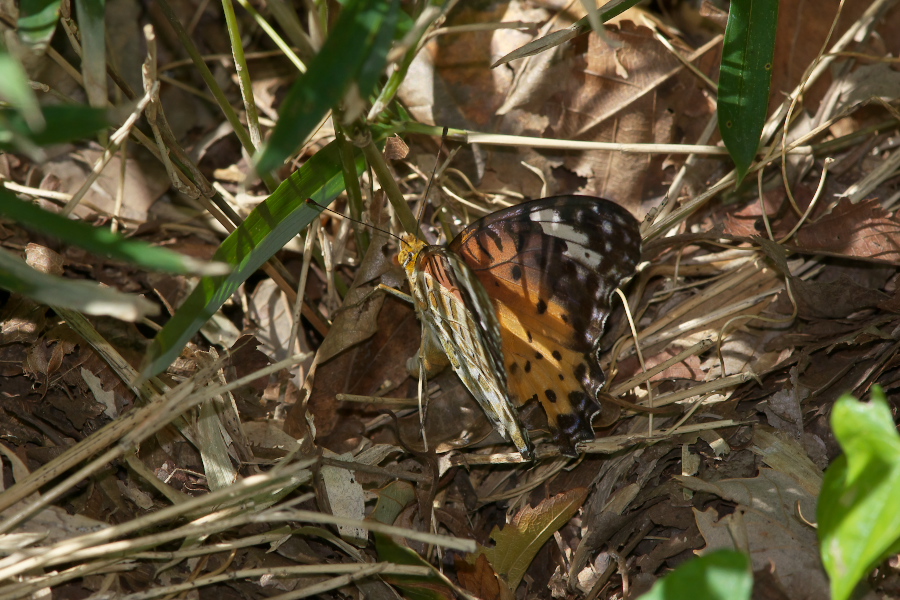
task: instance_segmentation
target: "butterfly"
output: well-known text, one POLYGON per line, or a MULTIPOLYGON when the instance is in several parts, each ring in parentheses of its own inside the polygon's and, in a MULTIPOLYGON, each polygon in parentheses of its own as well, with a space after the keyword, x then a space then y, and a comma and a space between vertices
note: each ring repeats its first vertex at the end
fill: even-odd
POLYGON ((447 247, 428 245, 410 234, 402 238, 398 259, 406 273, 418 317, 424 324, 421 356, 433 355, 438 348, 485 412, 495 429, 513 443, 525 460, 533 458, 533 446, 516 408, 530 401, 539 401, 546 414, 553 438, 563 454, 574 456, 577 442, 595 439, 591 420, 601 410, 597 397, 606 377, 599 365, 597 345, 611 309, 610 299, 616 287, 633 274, 641 256, 641 238, 637 221, 627 210, 608 200, 588 196, 566 195, 530 201, 489 214, 464 229, 447 247))

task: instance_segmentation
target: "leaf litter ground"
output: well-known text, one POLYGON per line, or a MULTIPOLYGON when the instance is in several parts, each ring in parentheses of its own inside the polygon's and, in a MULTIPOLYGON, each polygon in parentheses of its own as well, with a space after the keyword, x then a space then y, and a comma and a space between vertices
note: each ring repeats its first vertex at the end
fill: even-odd
MULTIPOLYGON (((311 262, 305 302, 331 323, 327 333, 303 325, 291 338, 293 304, 263 275, 252 278, 171 369, 161 389, 138 391, 85 340, 86 326, 12 294, 4 302, 0 338, 3 370, 0 431, 5 493, 0 496, 4 558, 0 560, 2 597, 23 597, 49 587, 63 597, 105 593, 137 599, 184 593, 229 597, 387 595, 387 584, 404 593, 452 597, 456 587, 482 598, 635 597, 699 550, 732 546, 750 552, 759 597, 822 598, 828 593, 812 522, 823 470, 839 451, 827 421, 833 401, 846 391, 862 397, 875 382, 896 399, 898 375, 900 228, 896 219, 897 185, 885 165, 896 159, 898 76, 880 57, 899 54, 881 40, 896 40, 896 18, 870 24, 859 18, 866 6, 846 6, 828 48, 842 67, 814 80, 800 78, 820 50, 838 3, 828 2, 808 15, 800 2, 783 6, 773 85, 773 109, 803 81, 805 90, 786 135, 801 148, 781 162, 778 135, 758 192, 755 172, 736 190, 720 157, 479 147, 463 149, 437 178, 424 223, 459 225, 522 198, 574 192, 613 197, 644 219, 646 265, 626 289, 642 355, 639 359, 623 313, 612 316, 602 358, 616 396, 677 413, 652 417, 611 408, 596 423, 599 439, 574 463, 543 446, 537 464, 518 464, 452 372, 431 379, 425 433, 434 454, 423 448, 414 382, 405 364, 418 350, 420 331, 411 307, 372 291, 378 282, 399 286, 393 242, 372 232, 368 254, 361 255, 352 223, 326 214, 315 236, 324 260, 311 262), (306 351, 316 351, 297 366, 259 375, 257 369, 306 351), (876 28, 881 37, 833 46, 852 27, 876 28)), ((714 116, 714 91, 701 76, 714 76, 720 52, 714 24, 701 28, 683 14, 628 13, 607 30, 615 52, 595 36, 490 72, 485 65, 533 38, 531 33, 511 30, 442 36, 428 46, 401 89, 401 98, 417 120, 503 134, 603 142, 716 144, 706 125, 714 116), (687 70, 661 39, 692 60, 700 75, 687 70)), ((190 286, 184 278, 155 275, 64 247, 4 222, 1 241, 8 250, 36 243, 62 254, 66 276, 98 281, 155 298, 164 309, 178 306, 190 286)), ((141 237, 208 260, 218 242, 204 224, 148 186, 124 224, 141 237)), ((228 191, 247 166, 225 135, 197 138, 171 89, 168 109, 185 146, 197 146, 202 166, 228 191)), ((91 319, 88 325, 127 363, 137 366, 156 325, 91 319)), ((421 197, 437 151, 430 139, 412 137, 412 154, 392 164, 405 195, 421 197)), ((566 20, 522 2, 480 10, 461 6, 446 24, 566 20)), ((274 117, 284 74, 259 67, 259 92, 274 117)), ((874 594, 900 594, 896 561, 888 561, 868 580, 874 594)), ((4 179, 24 185, 35 182, 25 159, 4 155, 4 179)), ((73 189, 57 165, 34 187, 63 192, 73 189)), ((210 132, 218 117, 193 98, 181 106, 192 106, 210 132)), ((100 194, 84 217, 94 221, 113 212, 100 194)), ((290 272, 302 270, 300 247, 279 254, 290 272)), ((234 197, 240 211, 255 202, 251 189, 234 197)), ((127 171, 148 173, 159 165, 145 158, 127 171)), ((71 168, 79 163, 74 147, 56 161, 71 168)), ((390 225, 373 207, 367 221, 390 225)), ((528 415, 535 430, 541 429, 539 409, 528 415)), ((326 126, 310 151, 334 134, 326 126)))

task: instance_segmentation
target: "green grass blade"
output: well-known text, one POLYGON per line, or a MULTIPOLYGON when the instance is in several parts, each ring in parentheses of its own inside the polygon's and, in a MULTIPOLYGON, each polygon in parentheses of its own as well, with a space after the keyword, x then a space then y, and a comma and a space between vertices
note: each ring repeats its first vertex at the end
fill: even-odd
POLYGON ((106 59, 105 0, 75 0, 78 18, 78 26, 81 34, 82 52, 82 73, 84 80, 84 86, 91 106, 99 108, 107 106, 108 102, 108 97, 106 67, 106 59))
POLYGON ((831 464, 826 471, 818 503, 817 518, 822 560, 830 578, 831 596, 834 600, 846 600, 851 597, 858 583, 886 557, 897 552, 900 545, 900 511, 897 500, 900 496, 900 438, 895 427, 891 410, 880 387, 874 386, 871 403, 862 403, 848 395, 842 396, 834 406, 831 418, 832 428, 845 453, 831 464))
POLYGON ((81 280, 73 280, 48 274, 35 270, 19 257, 0 248, 0 288, 19 293, 45 305, 66 308, 97 316, 109 316, 127 321, 137 321, 148 315, 156 314, 159 310, 157 306, 143 297, 131 294, 126 294, 91 281, 81 280))
POLYGON ((756 155, 768 108, 778 15, 778 0, 732 0, 725 34, 718 88, 718 126, 723 141, 736 165, 738 182, 743 178, 756 155))
POLYGON ((337 22, 320 51, 303 74, 292 87, 280 109, 280 118, 269 139, 258 157, 256 167, 260 173, 269 171, 277 167, 304 142, 327 113, 343 99, 346 92, 355 84, 362 98, 372 91, 386 64, 386 57, 396 29, 399 7, 399 0, 350 0, 343 7, 337 22))
MULTIPOLYGON (((498 59, 490 68, 495 68, 514 60, 531 56, 547 51, 591 30, 591 25, 587 15, 565 29, 555 31, 532 41, 498 59)), ((598 9, 600 17, 600 21, 605 22, 619 15, 637 4, 641 0, 611 0, 598 9)))
POLYGON ((46 124, 43 129, 35 130, 30 127, 20 113, 11 109, 0 109, 0 150, 15 152, 19 150, 22 139, 36 146, 44 146, 78 140, 89 137, 109 126, 105 111, 81 105, 52 105, 41 107, 44 120, 46 124))
POLYGON ((6 102, 20 113, 24 121, 28 123, 30 129, 41 129, 46 126, 35 94, 31 87, 26 73, 20 62, 12 55, 8 53, 0 40, 0 88, 0 99, 6 102))
POLYGON ((221 274, 227 271, 227 265, 217 263, 211 268, 209 263, 199 261, 168 249, 154 246, 141 241, 128 239, 103 227, 96 227, 83 222, 70 220, 57 214, 46 211, 30 203, 21 201, 8 192, 0 189, 0 215, 32 229, 54 237, 66 243, 78 246, 99 255, 105 255, 153 270, 182 274, 221 274))
POLYGON ((20 40, 38 54, 43 54, 49 44, 57 25, 62 0, 22 0, 20 4, 19 16, 16 29, 20 40))
MULTIPOLYGON (((310 159, 247 217, 243 224, 224 241, 213 258, 234 266, 234 270, 229 276, 203 277, 192 293, 155 338, 148 352, 143 371, 144 376, 152 376, 164 370, 179 354, 188 341, 237 289, 245 280, 319 214, 320 209, 306 202, 307 197, 322 205, 327 205, 345 188, 337 142, 332 142, 310 159)), ((357 174, 362 172, 364 164, 360 157, 357 162, 357 174)))

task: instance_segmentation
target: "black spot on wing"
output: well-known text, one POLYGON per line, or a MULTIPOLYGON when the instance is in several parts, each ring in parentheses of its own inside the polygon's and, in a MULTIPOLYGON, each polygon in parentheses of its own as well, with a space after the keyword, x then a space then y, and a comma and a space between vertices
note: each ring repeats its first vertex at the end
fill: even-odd
POLYGON ((557 360, 558 361, 562 359, 562 355, 558 350, 554 350, 552 353, 553 358, 557 360))
POLYGON ((492 228, 488 228, 485 232, 485 235, 490 238, 500 252, 501 254, 503 251, 503 238, 501 234, 496 231, 492 228))
POLYGON ((552 389, 547 389, 549 390, 545 390, 545 394, 546 398, 552 403, 555 403, 557 399, 557 395, 556 394, 552 389))
POLYGON ((511 270, 511 274, 515 282, 521 280, 522 276, 522 270, 520 266, 518 265, 514 265, 511 270))
POLYGON ((538 314, 542 314, 546 313, 548 307, 546 302, 542 299, 539 299, 536 306, 537 312, 538 314))

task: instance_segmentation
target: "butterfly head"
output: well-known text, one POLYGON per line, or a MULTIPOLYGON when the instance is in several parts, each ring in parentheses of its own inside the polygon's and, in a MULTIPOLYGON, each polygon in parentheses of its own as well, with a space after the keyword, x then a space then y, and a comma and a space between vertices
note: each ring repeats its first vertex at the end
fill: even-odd
POLYGON ((426 244, 411 234, 405 234, 401 239, 400 250, 398 254, 398 260, 400 264, 404 269, 411 282, 414 278, 416 261, 421 251, 425 248, 426 244))

